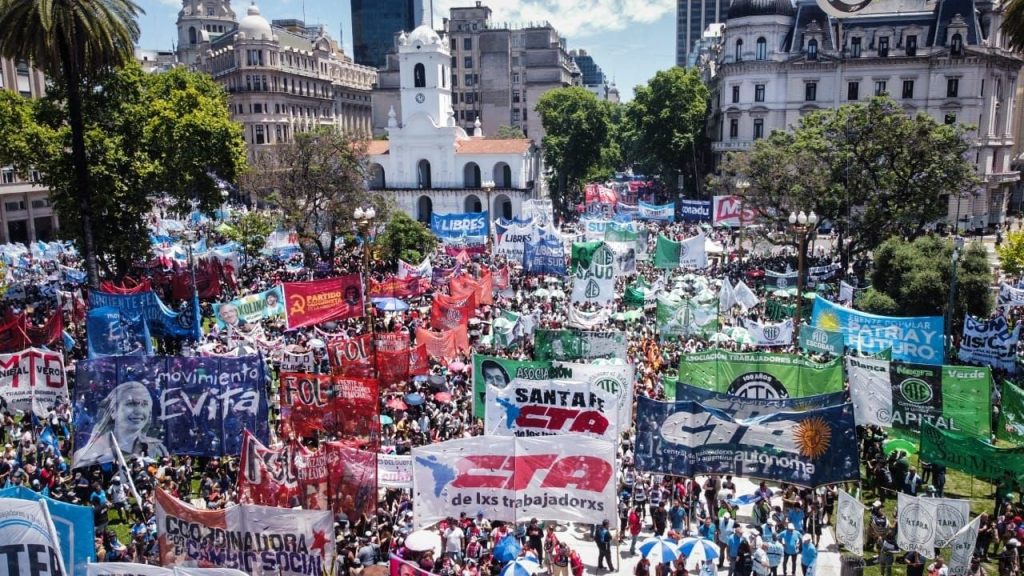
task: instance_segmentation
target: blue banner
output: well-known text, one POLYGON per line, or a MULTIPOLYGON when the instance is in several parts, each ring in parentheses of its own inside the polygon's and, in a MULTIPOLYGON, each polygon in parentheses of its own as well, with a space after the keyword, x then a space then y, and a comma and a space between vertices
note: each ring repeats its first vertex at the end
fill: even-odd
POLYGON ((944 361, 943 339, 944 333, 944 320, 942 316, 892 317, 873 315, 839 305, 819 297, 814 300, 811 325, 827 330, 843 332, 847 349, 856 350, 863 354, 876 354, 891 348, 891 359, 911 363, 934 365, 942 365, 944 361))
POLYGON ((86 321, 88 358, 121 355, 152 355, 152 343, 146 320, 141 311, 127 312, 122 313, 117 307, 107 306, 89 310, 86 321))
POLYGON ((537 242, 524 244, 523 271, 528 274, 545 274, 566 276, 566 269, 564 247, 560 240, 552 237, 543 237, 537 242))
POLYGON ((114 307, 120 310, 122 314, 130 317, 141 311, 144 316, 150 332, 155 337, 166 337, 189 338, 197 340, 201 337, 198 319, 198 303, 194 301, 181 312, 173 312, 162 302, 156 294, 150 291, 127 295, 113 294, 91 290, 89 298, 90 309, 106 307, 114 307))
POLYGON ((703 222, 711 222, 711 201, 697 200, 681 200, 680 205, 680 215, 682 220, 692 222, 698 221, 703 222))
POLYGON ((9 498, 30 501, 45 500, 56 531, 64 564, 71 576, 87 576, 87 568, 89 561, 95 554, 95 528, 92 508, 88 506, 79 506, 52 499, 22 486, 13 486, 0 490, 0 498, 9 498))
POLYGON ((638 471, 687 476, 702 474, 731 475, 790 483, 810 487, 847 481, 860 481, 859 464, 853 406, 848 404, 803 412, 778 412, 747 420, 735 419, 725 412, 693 402, 661 402, 642 396, 638 398, 635 464, 638 471))
POLYGON ((73 459, 75 467, 112 461, 112 431, 127 459, 132 455, 157 459, 170 454, 201 456, 239 455, 243 429, 249 429, 262 442, 267 442, 269 433, 265 366, 261 356, 213 357, 114 356, 82 361, 77 364, 73 419, 76 449, 73 459))
POLYGON ((742 419, 782 412, 801 412, 840 405, 850 401, 846 392, 837 392, 799 398, 781 398, 767 399, 721 393, 678 382, 675 389, 675 400, 697 402, 707 407, 723 411, 735 419, 742 419))
POLYGON ((476 213, 438 214, 434 212, 431 216, 431 229, 434 234, 441 239, 452 238, 457 238, 465 236, 487 236, 489 232, 487 211, 476 213))
POLYGON ((675 207, 673 203, 659 205, 655 205, 640 201, 637 217, 643 220, 657 220, 661 221, 674 222, 675 218, 675 207))

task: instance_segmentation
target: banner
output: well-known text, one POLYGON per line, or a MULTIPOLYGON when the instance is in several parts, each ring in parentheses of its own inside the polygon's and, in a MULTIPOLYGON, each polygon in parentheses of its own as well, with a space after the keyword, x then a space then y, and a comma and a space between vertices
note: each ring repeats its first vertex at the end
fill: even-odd
POLYGON ((495 309, 493 314, 492 333, 492 343, 494 347, 501 349, 514 349, 532 338, 533 331, 537 321, 537 317, 517 314, 507 310, 495 309))
POLYGON ((708 337, 718 331, 719 327, 718 314, 719 310, 716 303, 700 303, 693 299, 680 298, 674 294, 664 292, 657 296, 656 309, 656 324, 659 336, 663 339, 669 337, 687 337, 696 335, 708 337))
POLYGON ((746 320, 744 325, 749 334, 754 345, 758 347, 773 347, 790 346, 793 341, 793 319, 789 319, 777 324, 764 324, 751 320, 746 320))
POLYGON ((397 273, 397 278, 404 279, 408 277, 423 278, 430 278, 432 270, 431 261, 428 256, 418 265, 409 264, 398 258, 397 273))
POLYGON ((604 237, 605 242, 635 245, 638 239, 638 234, 636 224, 631 221, 626 222, 612 221, 606 226, 604 237))
POLYGON ((620 431, 618 417, 618 397, 590 383, 547 380, 537 381, 517 380, 505 388, 487 387, 487 405, 499 408, 486 411, 484 432, 488 435, 526 437, 561 435, 567 433, 580 434, 615 442, 620 431))
POLYGON ((712 222, 714 226, 721 226, 736 227, 745 226, 753 223, 755 219, 755 215, 753 211, 742 207, 742 199, 738 196, 730 195, 728 196, 714 196, 712 202, 712 222))
POLYGON ((1014 307, 1024 306, 1024 289, 1018 288, 1005 283, 1001 283, 997 299, 997 307, 1004 314, 1014 307))
POLYGON ((173 312, 151 291, 128 295, 110 294, 93 290, 88 293, 90 310, 110 306, 119 309, 123 315, 130 318, 137 316, 141 311, 152 335, 156 337, 187 338, 194 340, 200 339, 199 331, 198 312, 191 304, 179 312, 173 312))
MULTIPOLYGON (((675 222, 675 207, 673 203, 659 205, 655 205, 640 201, 637 217, 642 220, 653 220, 671 222, 675 222)), ((685 215, 686 202, 693 202, 684 200, 683 202, 684 210, 683 214, 685 215)), ((695 209, 699 210, 699 206, 690 206, 691 210, 695 209)))
POLYGON ((844 489, 840 488, 838 492, 838 513, 836 517, 836 529, 835 533, 836 541, 857 556, 862 556, 864 548, 864 514, 867 508, 855 498, 848 494, 844 489))
POLYGON ((845 346, 843 334, 837 331, 831 331, 805 324, 801 326, 799 334, 799 344, 800 348, 809 353, 829 354, 835 356, 842 356, 845 352, 845 346))
POLYGON ((285 314, 284 301, 282 287, 279 285, 262 292, 247 295, 229 302, 220 304, 215 307, 215 317, 218 329, 235 328, 250 323, 259 322, 266 319, 284 318, 285 314))
POLYGON ((475 295, 475 306, 489 305, 493 304, 493 276, 489 269, 484 268, 480 273, 480 278, 474 278, 468 274, 463 274, 453 277, 449 283, 449 291, 452 298, 456 299, 460 299, 473 294, 475 295))
POLYGON ((363 299, 360 274, 351 274, 344 276, 304 282, 288 282, 283 284, 283 291, 287 308, 287 322, 288 330, 321 323, 329 320, 359 317, 363 314, 363 299))
POLYGON ((572 300, 573 304, 586 303, 592 303, 602 306, 610 305, 615 296, 615 257, 611 250, 606 244, 603 243, 593 251, 588 266, 574 264, 575 270, 572 287, 572 300))
POLYGON ((375 378, 375 358, 371 334, 363 334, 346 340, 336 340, 329 342, 327 346, 329 362, 335 375, 362 378, 375 378))
POLYGON ((609 441, 575 435, 570 443, 559 437, 520 438, 487 436, 460 439, 412 448, 413 468, 414 518, 419 527, 463 513, 467 516, 482 513, 491 521, 520 522, 533 517, 542 517, 547 521, 596 523, 616 520, 615 446, 609 441))
POLYGON ((477 306, 476 290, 471 290, 465 295, 448 295, 436 293, 433 299, 430 316, 432 328, 444 331, 467 326, 469 320, 475 313, 477 306))
POLYGON ((6 558, 5 567, 6 576, 40 576, 44 574, 54 576, 63 576, 67 574, 64 563, 59 539, 47 507, 47 500, 30 501, 10 498, 0 498, 0 542, 4 543, 1 549, 6 558))
POLYGON ((411 489, 412 485, 412 457, 409 455, 377 454, 377 484, 381 487, 392 488, 411 489))
POLYGON ((680 200, 680 213, 682 221, 691 222, 707 222, 711 221, 711 201, 697 200, 680 200))
POLYGON ((902 493, 898 494, 897 522, 899 529, 897 533, 897 546, 904 551, 917 551, 922 557, 933 558, 935 554, 936 537, 936 530, 935 505, 927 498, 921 498, 902 493))
POLYGON ((958 359, 964 362, 980 364, 1016 373, 1016 350, 1019 339, 1021 327, 1020 322, 1010 331, 1005 317, 1001 316, 985 321, 979 321, 968 314, 965 318, 962 337, 959 348, 958 359))
POLYGON ((496 222, 494 228, 494 242, 492 246, 492 256, 497 257, 503 257, 511 262, 522 262, 524 257, 525 245, 537 241, 542 235, 543 229, 530 222, 524 224, 510 223, 507 227, 496 222))
POLYGON ((566 269, 564 247, 562 243, 558 238, 550 237, 544 237, 533 243, 528 243, 524 245, 523 271, 527 274, 545 274, 566 276, 566 269))
POLYGON ((307 510, 331 510, 333 518, 343 518, 354 524, 364 514, 368 519, 376 514, 377 488, 377 461, 375 452, 364 451, 346 446, 339 442, 322 442, 316 450, 298 449, 294 457, 300 505, 307 510))
POLYGON ((1024 448, 998 448, 981 439, 938 428, 924 421, 921 426, 921 460, 940 465, 983 479, 995 482, 1005 479, 1007 475, 1019 481, 1024 477, 1024 448))
POLYGON ((620 360, 618 363, 599 363, 553 362, 553 377, 559 380, 585 383, 614 396, 617 400, 617 421, 624 427, 631 425, 634 393, 633 394, 635 370, 632 365, 620 360))
POLYGON ((355 440, 365 446, 375 447, 379 441, 379 391, 377 381, 372 379, 310 374, 292 374, 282 373, 280 377, 280 405, 283 437, 314 437, 319 432, 334 434, 341 438, 355 440))
POLYGON ((73 460, 75 468, 113 461, 111 431, 126 456, 157 458, 170 455, 214 456, 239 455, 244 430, 248 429, 264 442, 269 434, 265 363, 260 356, 212 357, 115 356, 77 362, 73 421, 75 450, 73 460))
POLYGON ((152 342, 145 318, 141 310, 131 313, 123 312, 113 306, 89 309, 86 319, 87 349, 89 358, 120 355, 152 355, 152 342))
POLYGON ((601 358, 626 358, 627 345, 625 332, 619 331, 585 331, 569 329, 536 329, 534 335, 534 358, 539 361, 552 360, 566 361, 585 360, 591 360, 601 358))
POLYGON ((981 518, 978 516, 959 530, 951 540, 945 544, 951 549, 948 565, 949 567, 948 576, 970 576, 970 567, 977 541, 981 518))
POLYGON ((571 302, 567 307, 567 318, 566 323, 568 327, 585 330, 594 329, 608 322, 611 317, 611 308, 601 308, 593 312, 588 312, 577 309, 571 302))
POLYGON ((613 222, 607 218, 588 217, 580 219, 579 223, 585 238, 589 242, 599 241, 604 240, 608 226, 613 222))
MULTIPOLYGON (((45 501, 59 544, 61 559, 72 576, 87 576, 87 568, 89 561, 95 554, 95 543, 94 514, 92 507, 75 505, 52 499, 23 486, 13 486, 0 490, 0 500, 13 499, 30 502, 45 501)), ((36 576, 45 572, 29 570, 21 570, 20 574, 29 574, 36 576)), ((60 573, 49 573, 49 576, 56 576, 60 573)), ((0 540, 7 544, 13 540, 0 540)), ((19 570, 15 569, 12 574, 19 574, 19 570)), ((0 526, 5 522, 1 519, 0 526)), ((22 530, 28 531, 23 525, 22 530)))
POLYGON ((431 275, 422 278, 413 276, 408 276, 404 279, 392 276, 382 281, 378 281, 372 278, 369 279, 369 298, 375 298, 382 297, 407 298, 413 297, 421 295, 431 288, 433 270, 432 268, 431 275))
POLYGON ((1003 381, 1002 388, 1001 407, 995 435, 997 439, 1004 440, 1019 445, 1024 445, 1024 391, 1009 381, 1003 381))
POLYGON ((530 199, 524 200, 521 204, 521 214, 524 219, 533 221, 541 226, 546 226, 553 223, 553 205, 552 201, 549 197, 548 199, 530 199))
POLYGON ((103 562, 101 563, 90 563, 87 568, 86 575, 91 576, 247 576, 245 572, 227 568, 213 568, 175 567, 170 569, 147 564, 124 562, 103 562))
POLYGON ((763 399, 779 399, 812 396, 844 390, 843 371, 841 357, 826 363, 818 363, 797 355, 758 352, 754 353, 735 353, 718 350, 713 350, 706 352, 681 355, 677 380, 702 388, 732 395, 763 399))
POLYGON ((709 409, 695 402, 660 402, 640 395, 637 406, 636 470, 686 476, 701 474, 725 474, 790 483, 808 487, 859 480, 859 466, 853 409, 849 404, 802 412, 781 412, 751 420, 736 420, 723 412, 709 409))
POLYGON ((618 201, 618 197, 614 189, 610 187, 600 184, 592 183, 584 186, 585 200, 586 204, 596 203, 615 205, 618 201))
POLYGON ((281 357, 279 369, 280 372, 311 372, 315 371, 315 358, 312 351, 301 353, 294 353, 283 350, 281 353, 281 357))
POLYGON ((473 414, 475 418, 485 418, 485 408, 488 387, 493 387, 499 390, 503 390, 511 384, 513 380, 546 380, 561 377, 571 373, 558 369, 554 369, 551 362, 541 361, 525 361, 477 354, 473 354, 473 414))
POLYGON ((218 510, 199 510, 179 500, 160 489, 156 490, 156 521, 161 565, 166 567, 185 566, 223 567, 241 570, 252 576, 306 576, 330 573, 335 555, 333 520, 330 511, 286 509, 242 504, 218 510))
POLYGON ((378 334, 375 342, 376 356, 376 365, 379 384, 391 391, 402 392, 397 388, 405 382, 409 376, 411 348, 407 331, 398 333, 386 333, 378 334))
POLYGON ((285 508, 292 508, 299 505, 298 481, 293 464, 297 445, 286 444, 277 448, 268 448, 246 429, 243 437, 237 482, 239 502, 243 504, 255 504, 285 508))
POLYGON ((769 291, 784 290, 796 290, 799 276, 798 272, 777 272, 769 270, 765 270, 764 283, 765 281, 765 289, 769 291))
POLYGON ((707 264, 707 257, 705 247, 705 235, 701 233, 696 236, 688 238, 680 242, 674 241, 662 235, 658 235, 654 258, 654 267, 662 269, 671 269, 679 267, 686 268, 705 268, 707 264))
POLYGON ((848 402, 847 393, 837 392, 799 398, 774 398, 770 399, 738 396, 716 392, 683 383, 676 382, 671 397, 666 389, 666 397, 678 401, 690 401, 699 403, 707 408, 719 410, 736 419, 747 419, 782 412, 802 412, 836 406, 848 402))
POLYGON ((429 356, 440 359, 451 359, 456 357, 461 353, 468 353, 470 349, 467 326, 465 324, 453 329, 437 332, 421 328, 416 328, 416 344, 425 344, 429 356))
POLYGON ((487 236, 489 232, 488 224, 489 220, 487 211, 472 213, 431 214, 431 231, 439 238, 443 240, 465 236, 487 236))
POLYGON ((903 432, 915 438, 923 422, 970 436, 985 438, 991 437, 991 377, 988 367, 915 365, 876 359, 847 356, 847 367, 851 396, 859 425, 873 424, 903 432))
POLYGON ((58 403, 65 404, 70 403, 62 353, 32 348, 29 348, 13 354, 0 354, 0 397, 6 404, 7 413, 12 415, 34 413, 39 419, 45 419, 52 408, 58 403))
POLYGON ((863 354, 874 354, 892 347, 892 359, 932 365, 942 365, 944 358, 943 342, 944 324, 942 316, 916 317, 885 317, 861 312, 835 304, 819 297, 814 300, 811 325, 834 331, 841 331, 844 335, 846 346, 863 354))

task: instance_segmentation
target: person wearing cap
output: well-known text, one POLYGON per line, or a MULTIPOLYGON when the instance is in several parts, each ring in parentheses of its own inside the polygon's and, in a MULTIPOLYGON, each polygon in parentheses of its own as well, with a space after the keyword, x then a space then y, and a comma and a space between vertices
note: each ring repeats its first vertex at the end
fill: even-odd
POLYGON ((818 553, 813 541, 811 534, 804 534, 802 538, 802 545, 800 557, 801 567, 803 576, 813 576, 815 568, 818 553))
POLYGON ((999 558, 999 574, 1017 575, 1020 569, 1020 541, 1016 538, 1010 538, 1007 543, 999 558))
POLYGON ((801 548, 801 533, 795 527, 793 523, 788 523, 785 530, 780 535, 780 539, 783 547, 784 553, 782 568, 783 576, 796 576, 797 556, 800 552, 801 548), (787 568, 792 564, 792 572, 787 572, 787 568))
POLYGON ((765 523, 761 525, 760 530, 761 537, 764 542, 769 542, 774 539, 778 532, 777 526, 775 520, 769 518, 765 523))
POLYGON ((729 536, 733 533, 735 522, 731 517, 731 513, 725 512, 719 519, 717 525, 717 541, 719 550, 718 567, 720 569, 724 567, 724 561, 727 554, 729 536))
POLYGON ((729 563, 728 576, 736 576, 738 552, 741 544, 744 540, 743 533, 743 527, 739 523, 735 523, 732 532, 726 537, 726 545, 729 563))
POLYGON ((752 573, 756 576, 769 576, 771 573, 771 568, 767 551, 769 544, 763 541, 754 552, 752 559, 752 573))

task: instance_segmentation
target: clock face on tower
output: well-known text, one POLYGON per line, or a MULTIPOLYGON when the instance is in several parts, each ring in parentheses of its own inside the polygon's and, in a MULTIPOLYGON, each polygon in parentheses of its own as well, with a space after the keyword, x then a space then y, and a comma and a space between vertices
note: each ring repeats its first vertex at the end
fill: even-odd
POLYGON ((425 100, 425 95, 422 93, 417 93, 415 97, 416 102, 419 103, 423 103, 425 100))

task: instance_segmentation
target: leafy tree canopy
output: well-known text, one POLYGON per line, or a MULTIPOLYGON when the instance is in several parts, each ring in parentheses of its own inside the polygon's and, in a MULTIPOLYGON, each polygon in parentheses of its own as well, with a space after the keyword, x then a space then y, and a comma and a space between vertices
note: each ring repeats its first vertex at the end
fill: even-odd
POLYGON ((498 127, 494 139, 522 139, 526 137, 521 128, 517 126, 503 125, 498 127))
POLYGON ((608 108, 602 105, 593 93, 581 87, 568 87, 548 91, 539 100, 536 110, 540 115, 545 132, 542 143, 545 164, 555 172, 555 192, 553 200, 557 210, 562 214, 576 200, 581 186, 586 176, 599 166, 608 141, 609 129, 608 108))
POLYGON ((438 240, 426 226, 410 217, 402 211, 395 211, 382 234, 378 236, 375 243, 383 260, 396 264, 398 259, 418 264, 435 249, 438 240))
POLYGON ((996 248, 996 252, 999 259, 1001 269, 1007 274, 1013 276, 1019 276, 1024 274, 1024 232, 1017 231, 1008 233, 1004 242, 996 248))

